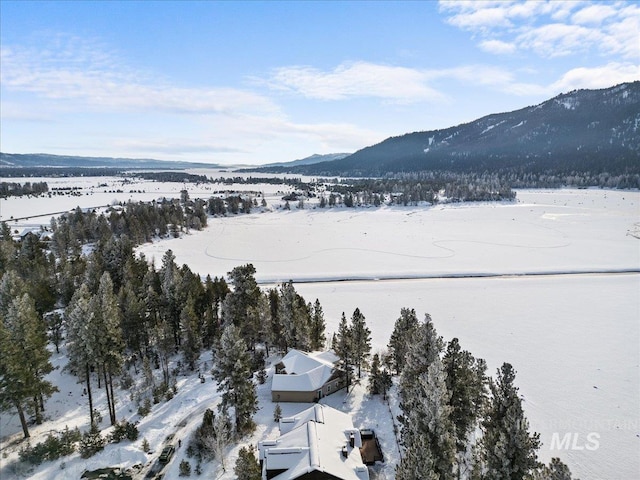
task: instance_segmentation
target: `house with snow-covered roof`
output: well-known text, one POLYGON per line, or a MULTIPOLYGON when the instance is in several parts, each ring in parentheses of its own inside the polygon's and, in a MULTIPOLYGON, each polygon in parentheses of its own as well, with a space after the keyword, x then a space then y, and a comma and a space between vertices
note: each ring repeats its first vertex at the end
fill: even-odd
POLYGON ((362 460, 360 449, 362 442, 359 430, 355 429, 349 415, 324 405, 317 404, 294 417, 280 419, 280 437, 275 440, 259 442, 258 448, 263 480, 368 480, 370 475, 362 460))
POLYGON ((313 402, 340 389, 345 386, 343 377, 336 367, 338 357, 331 351, 309 353, 298 350, 291 349, 276 366, 272 381, 272 402, 313 402))

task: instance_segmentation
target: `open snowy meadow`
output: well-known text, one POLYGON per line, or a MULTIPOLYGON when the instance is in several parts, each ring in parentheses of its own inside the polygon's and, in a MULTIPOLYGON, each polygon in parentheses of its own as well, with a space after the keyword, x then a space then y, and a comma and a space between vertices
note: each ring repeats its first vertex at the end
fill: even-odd
MULTIPOLYGON (((420 317, 429 312, 439 333, 446 340, 458 337, 463 348, 487 361, 491 376, 504 361, 512 364, 517 372, 516 380, 532 430, 541 433, 540 460, 560 457, 580 479, 640 479, 640 200, 640 192, 600 190, 519 190, 515 202, 402 207, 314 209, 311 201, 302 209, 280 210, 282 185, 233 185, 224 188, 265 191, 267 211, 222 218, 209 218, 206 229, 137 248, 158 266, 165 251, 171 248, 179 265, 185 263, 201 275, 221 276, 240 264, 253 263, 257 280, 267 287, 292 278, 299 293, 308 301, 319 299, 325 312, 328 332, 335 331, 342 311, 349 317, 356 307, 360 308, 372 333, 374 350, 384 349, 402 307, 414 308, 420 317)), ((188 188, 191 197, 208 198, 219 186, 146 183, 116 186, 117 181, 96 178, 82 180, 93 193, 74 197, 1 200, 0 219, 30 217, 10 224, 12 228, 48 224, 51 214, 76 207, 105 206, 116 200, 149 200, 164 196, 176 196, 181 188, 188 188)), ((188 407, 201 408, 204 390, 195 397, 187 384, 180 387, 185 403, 170 421, 189 414, 188 407)), ((83 402, 74 397, 73 412, 66 412, 65 419, 86 414, 83 402)), ((156 417, 147 421, 162 433, 163 421, 156 417)), ((163 435, 147 436, 158 446, 163 435)), ((257 434, 271 435, 272 425, 257 434)), ((259 417, 269 420, 270 410, 259 417)), ((367 417, 361 410, 355 416, 367 417)))

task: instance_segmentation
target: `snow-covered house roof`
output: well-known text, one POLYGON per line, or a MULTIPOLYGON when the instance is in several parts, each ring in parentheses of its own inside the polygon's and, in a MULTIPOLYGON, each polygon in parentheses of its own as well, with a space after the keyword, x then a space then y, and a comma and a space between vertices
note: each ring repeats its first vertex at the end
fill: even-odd
POLYGON ((262 479, 269 478, 273 480, 294 480, 312 472, 321 472, 338 479, 347 480, 369 480, 368 469, 363 463, 359 448, 362 444, 359 431, 355 429, 349 415, 324 405, 318 404, 302 412, 292 419, 282 419, 281 424, 281 435, 276 441, 264 441, 259 444, 259 453, 263 468, 262 479))
POLYGON ((272 390, 277 391, 313 391, 322 387, 332 376, 338 358, 331 352, 322 352, 308 353, 293 349, 281 360, 282 367, 279 373, 273 376, 272 386, 272 390))
POLYGON ((42 229, 39 227, 26 226, 28 227, 20 227, 12 229, 12 238, 17 241, 22 241, 30 233, 40 236, 42 229))

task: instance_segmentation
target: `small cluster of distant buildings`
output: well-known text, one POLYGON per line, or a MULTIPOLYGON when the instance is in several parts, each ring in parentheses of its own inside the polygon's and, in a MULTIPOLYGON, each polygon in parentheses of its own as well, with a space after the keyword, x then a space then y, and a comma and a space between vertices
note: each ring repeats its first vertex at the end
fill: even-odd
POLYGON ((369 473, 365 461, 370 464, 383 459, 373 431, 355 429, 350 415, 325 405, 317 403, 320 399, 345 387, 341 371, 335 367, 338 359, 332 352, 322 352, 308 353, 292 349, 275 367, 271 390, 273 402, 291 402, 314 403, 311 407, 292 417, 279 419, 280 436, 276 439, 260 442, 258 448, 263 480, 369 480, 369 473), (372 450, 365 445, 366 441, 375 441, 377 455, 363 459, 372 450), (365 431, 367 440, 363 439, 365 431))

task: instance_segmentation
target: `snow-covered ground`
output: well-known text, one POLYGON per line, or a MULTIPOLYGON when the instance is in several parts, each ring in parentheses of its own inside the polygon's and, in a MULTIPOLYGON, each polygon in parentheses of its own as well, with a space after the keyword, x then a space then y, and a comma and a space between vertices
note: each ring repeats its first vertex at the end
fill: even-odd
MULTIPOLYGON (((640 479, 640 273, 640 192, 562 189, 518 191, 517 202, 326 210, 310 209, 272 212, 211 219, 206 230, 140 247, 138 251, 159 263, 165 250, 172 248, 179 264, 185 263, 202 275, 222 276, 234 267, 251 261, 257 269, 257 279, 265 284, 288 280, 309 281, 295 286, 309 302, 319 297, 325 311, 329 331, 335 330, 342 310, 349 316, 357 306, 365 314, 376 350, 385 347, 401 307, 414 307, 419 314, 431 313, 438 331, 446 340, 459 336, 462 346, 487 361, 492 375, 503 361, 513 363, 532 430, 542 433, 541 460, 559 456, 580 479, 640 479), (528 273, 565 273, 590 272, 583 275, 519 276, 528 273), (488 278, 452 278, 460 275, 512 275, 488 278), (332 281, 346 278, 359 280, 351 282, 332 281), (635 271, 627 274, 606 272, 635 271)), ((108 204, 117 199, 151 199, 178 192, 184 185, 143 182, 138 186, 126 186, 123 193, 96 192, 81 197, 0 200, 1 219, 62 211, 75 207, 108 204), (128 193, 128 188, 145 189, 145 193, 128 193)), ((140 424, 142 433, 156 450, 165 436, 188 416, 185 430, 201 421, 200 411, 217 401, 213 381, 201 385, 196 378, 184 377, 176 399, 140 424)), ((67 460, 66 474, 57 464, 37 470, 35 478, 70 478, 69 473, 122 462, 130 465, 146 458, 136 446, 109 446, 105 452, 87 461, 67 460)), ((85 421, 85 398, 79 397, 79 386, 71 383, 51 400, 60 403, 59 427, 85 421)), ((357 393, 347 402, 338 394, 326 400, 353 412, 356 425, 385 417, 376 413, 375 400, 357 393)), ((275 434, 266 387, 260 387, 264 407, 256 419, 262 424, 250 442, 275 434)), ((231 186, 237 189, 264 191, 271 207, 281 205, 277 191, 285 187, 266 185, 231 186)), ((221 187, 186 185, 192 198, 221 187)), ((383 469, 380 478, 392 478, 392 467, 383 469)), ((286 410, 305 407, 283 404, 284 415, 293 413, 286 410)), ((166 478, 177 478, 177 461, 166 478)), ((383 448, 393 449, 388 435, 383 438, 383 448)), ((10 423, 3 412, 2 436, 10 423)), ((378 428, 388 432, 389 423, 378 428)), ((120 407, 126 414, 126 399, 120 407)), ((231 463, 237 449, 230 452, 231 463)))

